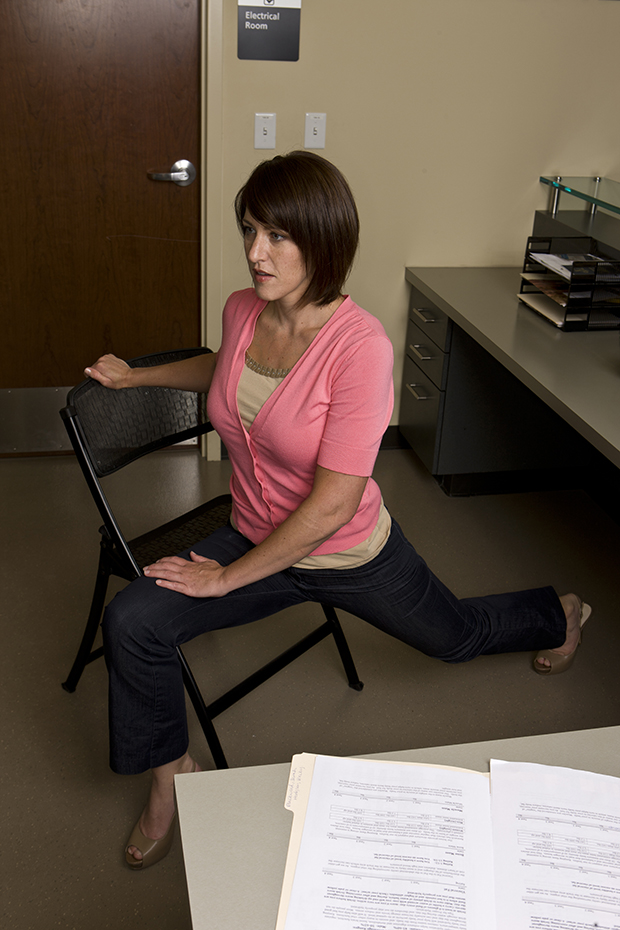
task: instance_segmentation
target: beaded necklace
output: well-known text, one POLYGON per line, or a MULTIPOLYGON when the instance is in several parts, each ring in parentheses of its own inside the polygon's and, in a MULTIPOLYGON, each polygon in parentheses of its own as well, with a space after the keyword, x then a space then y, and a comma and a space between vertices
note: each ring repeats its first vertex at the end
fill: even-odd
POLYGON ((245 364, 252 370, 262 375, 272 378, 284 378, 292 369, 292 367, 284 369, 280 368, 273 368, 261 365, 252 358, 246 350, 245 357, 245 364))

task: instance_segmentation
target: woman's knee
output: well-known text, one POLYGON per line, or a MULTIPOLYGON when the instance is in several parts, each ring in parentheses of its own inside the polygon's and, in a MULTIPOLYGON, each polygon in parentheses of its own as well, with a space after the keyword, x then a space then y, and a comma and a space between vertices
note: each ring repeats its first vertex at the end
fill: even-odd
POLYGON ((153 607, 153 594, 157 595, 159 591, 153 583, 144 578, 138 578, 117 594, 105 609, 102 626, 105 645, 122 644, 128 640, 147 639, 149 635, 149 627, 157 612, 153 607))

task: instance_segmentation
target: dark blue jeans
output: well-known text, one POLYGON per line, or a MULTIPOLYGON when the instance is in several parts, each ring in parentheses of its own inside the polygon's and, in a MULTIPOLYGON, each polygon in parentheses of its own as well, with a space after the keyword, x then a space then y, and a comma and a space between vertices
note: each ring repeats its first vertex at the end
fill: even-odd
MULTIPOLYGON (((135 774, 177 759, 186 752, 188 744, 184 689, 176 647, 208 631, 250 623, 304 601, 324 602, 347 611, 430 656, 449 662, 464 662, 482 654, 555 648, 565 642, 566 620, 556 592, 548 587, 514 593, 459 600, 436 578, 406 538, 395 521, 389 539, 377 557, 362 567, 340 570, 285 570, 219 598, 196 599, 158 587, 152 579, 138 578, 116 596, 106 610, 103 625, 105 652, 110 681, 111 767, 120 774, 135 774)), ((231 527, 224 527, 192 548, 195 552, 227 565, 253 547, 250 542, 231 527)))

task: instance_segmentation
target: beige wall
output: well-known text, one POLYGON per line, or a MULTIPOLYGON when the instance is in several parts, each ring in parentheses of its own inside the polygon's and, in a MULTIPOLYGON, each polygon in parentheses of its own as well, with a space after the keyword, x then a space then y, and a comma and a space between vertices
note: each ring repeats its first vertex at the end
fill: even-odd
POLYGON ((302 147, 305 111, 327 112, 327 146, 322 153, 342 169, 354 189, 362 221, 361 249, 347 288, 355 300, 381 320, 395 346, 395 384, 399 392, 407 303, 404 269, 407 265, 519 265, 535 209, 545 207, 546 195, 538 180, 540 174, 602 175, 620 179, 620 125, 616 104, 620 82, 620 3, 593 0, 302 0, 300 60, 296 63, 239 61, 236 56, 237 0, 207 0, 208 89, 207 338, 210 345, 217 345, 222 298, 249 282, 231 208, 234 194, 254 165, 265 157, 302 147), (271 153, 253 149, 253 113, 263 111, 277 113, 277 149, 271 153))

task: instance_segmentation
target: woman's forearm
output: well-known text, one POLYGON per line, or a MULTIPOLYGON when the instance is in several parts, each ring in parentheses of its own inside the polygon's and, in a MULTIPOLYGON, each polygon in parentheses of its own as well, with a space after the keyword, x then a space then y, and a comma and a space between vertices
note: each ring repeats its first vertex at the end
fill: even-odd
POLYGON ((222 572, 222 583, 226 593, 286 569, 300 561, 315 550, 348 522, 352 515, 347 519, 321 514, 313 511, 311 507, 304 507, 305 501, 299 509, 292 514, 261 543, 239 559, 225 567, 222 572))
POLYGON ((197 392, 208 392, 217 362, 217 353, 207 353, 159 366, 130 368, 127 363, 113 355, 104 355, 90 368, 84 369, 87 376, 97 380, 106 387, 113 389, 148 386, 165 387, 197 392))
POLYGON ((219 597, 290 567, 308 555, 353 518, 362 497, 368 478, 340 474, 318 467, 313 489, 308 497, 290 516, 261 543, 227 566, 193 555, 191 561, 177 557, 162 559, 145 569, 145 574, 156 579, 161 586, 196 597, 219 597))

